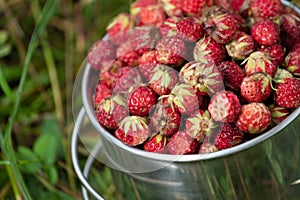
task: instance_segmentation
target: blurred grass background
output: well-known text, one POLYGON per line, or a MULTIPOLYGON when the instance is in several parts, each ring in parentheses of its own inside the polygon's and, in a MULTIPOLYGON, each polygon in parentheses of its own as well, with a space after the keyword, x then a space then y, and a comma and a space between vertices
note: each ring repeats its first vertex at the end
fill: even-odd
MULTIPOLYGON (((16 0, 0 0, 0 148, 0 199, 31 199, 81 199, 81 186, 73 171, 70 154, 70 138, 74 124, 72 112, 72 94, 74 80, 90 46, 105 34, 105 28, 110 19, 118 13, 124 11, 128 11, 130 0, 16 0)), ((101 170, 95 168, 92 182, 97 183, 99 191, 109 199, 114 199, 114 190, 109 171, 101 166, 101 170)), ((79 151, 83 163, 88 154, 83 147, 79 151)))

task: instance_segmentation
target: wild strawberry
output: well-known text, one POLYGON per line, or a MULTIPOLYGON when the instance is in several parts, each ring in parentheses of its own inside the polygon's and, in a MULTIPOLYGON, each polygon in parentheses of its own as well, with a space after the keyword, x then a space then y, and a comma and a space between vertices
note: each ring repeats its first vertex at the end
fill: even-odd
POLYGON ((163 7, 159 4, 154 4, 156 5, 151 5, 142 8, 140 14, 139 12, 139 17, 140 25, 144 25, 151 26, 160 27, 166 17, 163 7))
POLYGON ((118 123, 120 123, 122 119, 129 115, 127 107, 124 100, 121 96, 117 95, 115 96, 109 96, 101 101, 100 103, 96 105, 96 114, 98 122, 103 126, 109 129, 117 129, 118 127, 118 123))
POLYGON ((162 38, 158 43, 156 47, 156 59, 159 63, 166 64, 174 66, 179 66, 184 61, 185 55, 185 44, 183 40, 175 36, 176 37, 170 37, 162 38))
POLYGON ((210 7, 211 11, 208 11, 207 17, 206 15, 206 20, 204 20, 204 30, 215 40, 219 43, 224 44, 226 44, 233 40, 239 28, 238 23, 236 19, 231 13, 227 12, 219 14, 215 14, 215 7, 210 7))
POLYGON ((284 61, 285 53, 284 49, 283 49, 282 45, 277 43, 277 44, 272 45, 267 47, 262 47, 257 50, 267 53, 267 54, 270 59, 270 61, 274 63, 274 65, 278 66, 282 65, 283 61, 284 61))
POLYGON ((271 115, 270 111, 267 106, 262 103, 253 102, 248 104, 243 105, 241 113, 239 115, 235 124, 241 131, 252 134, 256 134, 261 133, 268 128, 271 122, 271 115))
POLYGON ((296 108, 300 106, 300 81, 292 77, 293 78, 286 78, 274 80, 277 82, 275 88, 275 102, 280 106, 288 109, 291 108, 296 108))
POLYGON ((290 37, 295 38, 296 42, 298 40, 299 42, 300 38, 300 18, 292 13, 286 13, 281 15, 280 16, 280 30, 282 34, 282 37, 290 37))
POLYGON ((199 61, 205 63, 214 62, 212 63, 218 64, 224 60, 226 56, 226 51, 225 47, 217 42, 212 38, 210 36, 206 35, 207 36, 202 37, 196 44, 193 51, 194 59, 195 61, 199 61))
POLYGON ((246 75, 250 75, 257 72, 263 72, 268 74, 272 77, 274 77, 275 74, 277 69, 277 65, 274 65, 271 61, 268 54, 260 51, 256 51, 252 53, 251 53, 248 58, 245 59, 242 64, 245 64, 245 69, 246 75))
POLYGON ((149 82, 149 87, 154 91, 160 96, 169 94, 174 87, 179 81, 178 74, 178 72, 172 68, 169 67, 165 65, 159 64, 161 65, 157 65, 152 71, 152 75, 151 78, 149 82))
POLYGON ((176 36, 177 34, 177 28, 176 23, 180 21, 180 18, 176 17, 170 17, 166 19, 160 27, 160 33, 162 38, 176 36))
POLYGON ((184 18, 178 22, 176 24, 178 36, 182 38, 184 40, 190 42, 195 42, 199 40, 202 37, 203 33, 203 29, 201 24, 193 18, 187 17, 185 18, 184 18))
POLYGON ((285 58, 284 63, 285 66, 288 71, 289 71, 295 76, 299 77, 300 75, 300 48, 298 49, 295 48, 291 50, 285 58))
POLYGON ((151 79, 154 73, 154 69, 158 66, 163 64, 155 63, 145 63, 147 64, 142 64, 138 67, 139 69, 139 71, 143 78, 145 78, 145 82, 149 82, 151 79))
POLYGON ((183 16, 182 10, 181 7, 182 3, 181 5, 181 0, 161 0, 163 7, 164 10, 166 14, 170 17, 174 17, 174 16, 178 17, 183 16))
POLYGON ((135 25, 135 21, 133 17, 130 14, 126 13, 121 13, 114 17, 109 24, 106 29, 106 31, 108 35, 110 40, 114 43, 118 45, 122 44, 122 43, 128 39, 129 35, 129 30, 133 28, 135 25))
POLYGON ((271 83, 272 79, 269 75, 262 73, 255 73, 245 77, 242 82, 240 88, 241 86, 241 94, 244 99, 248 102, 262 102, 268 98, 269 98, 272 92, 271 83))
POLYGON ((276 125, 280 123, 287 118, 290 113, 289 112, 287 109, 277 105, 273 104, 272 103, 269 107, 272 117, 272 121, 273 125, 276 125))
POLYGON ((178 83, 172 90, 170 94, 168 95, 161 96, 160 99, 165 98, 167 98, 167 100, 169 104, 172 108, 178 108, 181 114, 188 114, 193 112, 194 111, 199 109, 199 105, 201 104, 201 95, 199 98, 197 95, 194 91, 193 87, 191 85, 184 83, 178 83))
POLYGON ((138 0, 134 1, 134 2, 130 4, 130 13, 135 19, 136 17, 137 24, 140 25, 142 25, 139 22, 140 13, 142 12, 144 8, 146 8, 150 6, 157 5, 158 3, 158 1, 156 0, 138 0))
POLYGON ((166 150, 165 147, 167 143, 167 137, 160 134, 156 134, 147 141, 144 143, 143 148, 145 151, 159 153, 165 153, 166 150))
POLYGON ((150 109, 156 104, 156 100, 157 100, 155 92, 153 90, 146 86, 141 85, 141 86, 133 87, 133 88, 132 92, 130 92, 127 98, 127 103, 129 111, 131 114, 143 117, 149 114, 150 109))
POLYGON ((230 4, 231 0, 213 0, 213 4, 217 6, 221 7, 227 10, 230 10, 230 6, 232 6, 230 4))
POLYGON ((251 0, 231 0, 230 5, 230 6, 233 11, 234 12, 240 14, 245 18, 247 18, 249 16, 248 12, 250 8, 250 4, 251 0))
POLYGON ((200 142, 202 142, 206 136, 210 136, 217 126, 217 125, 212 119, 208 110, 202 111, 204 110, 198 110, 200 111, 195 111, 197 112, 193 114, 188 117, 185 122, 185 126, 186 134, 200 142))
POLYGON ((105 84, 110 88, 112 89, 115 83, 115 78, 117 74, 118 69, 124 66, 124 63, 122 61, 118 60, 114 60, 110 62, 107 62, 105 65, 104 62, 101 71, 100 69, 99 76, 99 80, 103 82, 105 84))
POLYGON ((141 65, 153 63, 157 63, 155 50, 150 50, 152 51, 144 52, 142 55, 139 59, 139 65, 141 65))
POLYGON ((95 43, 92 46, 89 50, 87 56, 88 63, 90 64, 92 68, 97 69, 101 69, 103 65, 104 62, 110 62, 116 58, 116 46, 109 41, 100 40, 95 43))
POLYGON ((238 98, 234 93, 230 91, 223 90, 221 91, 216 93, 212 98, 208 106, 208 110, 211 116, 215 121, 222 122, 233 122, 235 121, 237 116, 241 111, 241 106, 240 102, 238 98))
POLYGON ((256 21, 258 21, 266 19, 273 19, 277 17, 278 17, 281 12, 283 6, 280 0, 251 0, 250 8, 252 16, 254 17, 256 21))
POLYGON ((177 132, 179 129, 181 125, 181 115, 178 109, 176 108, 172 108, 165 99, 161 99, 151 110, 149 115, 150 117, 152 128, 158 133, 165 136, 170 136, 177 132))
POLYGON ((137 67, 134 68, 126 66, 126 67, 119 68, 115 77, 115 81, 113 89, 114 94, 120 93, 126 93, 129 89, 131 87, 136 84, 140 84, 142 81, 142 79, 137 67))
POLYGON ((243 139, 243 134, 238 128, 233 125, 228 123, 224 123, 222 127, 221 132, 217 134, 215 141, 215 145, 218 149, 219 150, 230 148, 237 145, 241 143, 243 139))
POLYGON ((239 92, 240 90, 240 84, 241 84, 244 77, 245 77, 245 73, 241 67, 237 64, 231 61, 223 61, 217 66, 218 68, 222 74, 225 86, 227 88, 235 92, 239 92))
POLYGON ((184 14, 184 15, 189 16, 200 16, 205 8, 212 6, 213 3, 212 0, 182 0, 181 2, 182 10, 184 14))
POLYGON ((167 147, 169 153, 171 154, 180 155, 196 153, 195 152, 198 146, 198 144, 197 140, 194 139, 189 136, 183 131, 179 131, 174 134, 173 134, 168 143, 166 147, 167 147))
POLYGON ((138 65, 138 61, 139 57, 138 53, 133 49, 132 44, 130 40, 127 40, 118 47, 116 52, 117 56, 117 58, 121 61, 125 63, 129 66, 133 67, 138 65))
POLYGON ((124 143, 130 146, 136 146, 144 143, 148 138, 151 134, 151 129, 148 123, 148 122, 147 118, 143 117, 135 116, 126 116, 120 123, 119 127, 114 133, 115 137, 122 141, 124 143))
POLYGON ((269 20, 264 20, 256 23, 251 27, 251 35, 256 42, 261 45, 269 46, 274 44, 278 42, 280 38, 279 29, 278 25, 273 22, 269 20))
POLYGON ((106 83, 101 81, 98 81, 95 91, 94 98, 94 105, 96 106, 105 98, 112 95, 112 89, 109 87, 108 87, 106 83))
POLYGON ((243 60, 247 57, 255 50, 254 41, 252 37, 244 32, 240 31, 241 32, 238 32, 233 40, 225 46, 227 51, 228 55, 235 60, 243 60))
POLYGON ((208 64, 200 62, 193 61, 184 65, 181 69, 179 73, 179 76, 180 80, 192 86, 197 94, 203 95, 207 95, 211 96, 218 91, 222 90, 224 87, 224 85, 221 73, 216 65, 212 63, 208 63, 208 64))
POLYGON ((212 143, 214 142, 210 142, 206 139, 204 139, 204 141, 201 145, 199 149, 199 152, 197 153, 201 154, 210 153, 218 151, 217 147, 212 143))

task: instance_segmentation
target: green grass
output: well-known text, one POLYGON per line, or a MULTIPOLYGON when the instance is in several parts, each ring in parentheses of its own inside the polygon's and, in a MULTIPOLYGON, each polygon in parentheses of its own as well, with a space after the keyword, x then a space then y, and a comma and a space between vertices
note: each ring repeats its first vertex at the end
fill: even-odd
MULTIPOLYGON (((110 19, 118 13, 128 10, 129 0, 83 0, 79 1, 39 0, 26 1, 0 0, 0 111, 0 199, 82 199, 80 182, 74 173, 71 161, 70 148, 70 138, 74 123, 72 112, 72 90, 77 71, 86 57, 86 53, 91 45, 105 35, 105 28, 110 19)), ((101 165, 100 171, 96 166, 92 170, 95 175, 91 182, 95 183, 100 192, 110 199, 115 195, 109 170, 101 165)), ((84 162, 88 154, 83 146, 79 146, 80 162, 84 162)))

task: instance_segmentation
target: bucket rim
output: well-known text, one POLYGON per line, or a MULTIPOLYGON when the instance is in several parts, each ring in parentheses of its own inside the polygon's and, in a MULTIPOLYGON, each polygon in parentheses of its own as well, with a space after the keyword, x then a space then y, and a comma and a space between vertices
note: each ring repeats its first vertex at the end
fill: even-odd
POLYGON ((210 153, 197 154, 179 155, 164 154, 149 152, 129 146, 125 144, 116 138, 114 136, 98 123, 92 106, 88 96, 88 82, 90 73, 92 69, 91 65, 88 63, 86 63, 82 79, 82 94, 83 106, 91 123, 98 133, 106 139, 109 143, 116 145, 123 150, 127 151, 135 155, 154 160, 169 162, 185 162, 202 161, 224 157, 244 151, 251 148, 258 144, 263 142, 272 137, 278 133, 288 125, 293 122, 296 118, 300 116, 300 107, 293 111, 284 121, 277 125, 272 128, 266 132, 250 140, 233 147, 225 149, 210 153))

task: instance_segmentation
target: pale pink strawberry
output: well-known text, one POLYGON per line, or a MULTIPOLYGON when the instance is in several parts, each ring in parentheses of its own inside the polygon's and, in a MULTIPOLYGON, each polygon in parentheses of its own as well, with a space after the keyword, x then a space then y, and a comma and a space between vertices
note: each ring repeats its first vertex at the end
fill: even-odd
POLYGON ((206 139, 204 139, 204 141, 201 145, 199 149, 199 152, 197 153, 202 154, 210 153, 218 151, 217 147, 212 143, 214 142, 210 142, 206 139))
POLYGON ((182 1, 180 0, 161 0, 163 7, 164 10, 166 14, 170 17, 174 17, 174 16, 178 17, 183 16, 182 9, 181 10, 182 1))
POLYGON ((214 144, 218 149, 219 150, 230 148, 239 144, 243 141, 243 134, 235 125, 228 123, 224 123, 221 130, 217 135, 215 140, 215 144, 214 144))
POLYGON ((126 66, 119 69, 118 70, 115 79, 113 90, 114 94, 121 93, 127 93, 130 87, 131 87, 134 85, 142 83, 142 79, 137 67, 134 68, 126 66))
POLYGON ((180 18, 178 17, 168 17, 162 24, 160 27, 160 33, 162 38, 176 36, 177 34, 177 28, 176 23, 180 21, 180 18))
POLYGON ((290 12, 288 13, 287 13, 280 15, 280 24, 281 38, 287 37, 291 37, 292 38, 296 41, 300 41, 300 17, 290 12))
POLYGON ((264 20, 256 23, 251 27, 251 35, 252 37, 258 44, 266 46, 270 46, 279 42, 280 36, 279 28, 278 25, 273 22, 269 20, 264 20))
POLYGON ((146 63, 144 64, 140 64, 139 69, 139 71, 142 76, 145 80, 144 82, 149 82, 151 79, 153 75, 154 71, 154 69, 158 66, 163 64, 157 63, 146 63))
POLYGON ((178 36, 185 40, 186 41, 191 42, 195 42, 199 40, 202 36, 203 34, 203 30, 202 26, 199 21, 193 18, 189 17, 185 17, 178 22, 176 23, 177 31, 178 36))
POLYGON ((172 154, 179 155, 192 154, 196 152, 199 143, 194 139, 189 136, 183 131, 179 131, 172 135, 166 147, 167 147, 169 153, 172 154))
POLYGON ((157 135, 152 136, 149 140, 144 143, 143 148, 145 151, 159 153, 164 153, 166 152, 166 148, 165 148, 167 144, 167 137, 160 134, 155 134, 157 135))
POLYGON ((266 105, 262 103, 253 102, 248 104, 243 105, 241 113, 239 115, 235 124, 241 131, 252 134, 257 134, 261 133, 268 128, 271 122, 271 114, 269 109, 266 105))
POLYGON ((211 116, 215 121, 224 122, 233 122, 235 121, 237 116, 241 111, 242 106, 241 105, 238 97, 234 93, 230 91, 223 90, 218 92, 212 97, 212 98, 209 104, 208 109, 209 112, 211 116))

